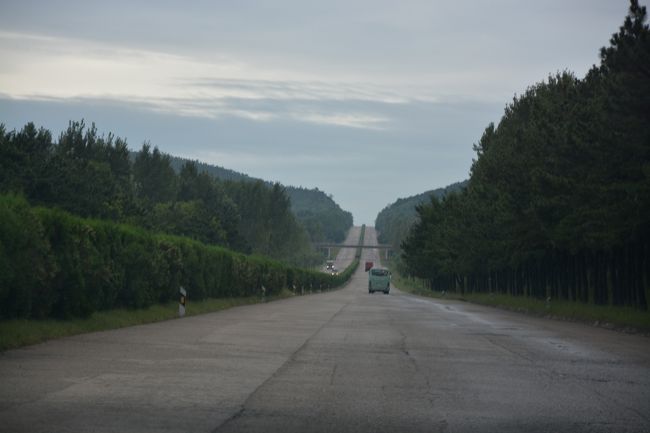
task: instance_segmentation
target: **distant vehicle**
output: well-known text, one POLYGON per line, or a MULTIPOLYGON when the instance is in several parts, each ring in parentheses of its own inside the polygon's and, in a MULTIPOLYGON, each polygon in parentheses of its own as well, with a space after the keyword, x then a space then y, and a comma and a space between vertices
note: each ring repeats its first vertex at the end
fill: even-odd
POLYGON ((368 288, 370 295, 376 291, 381 291, 385 293, 385 294, 389 294, 390 288, 390 284, 391 274, 389 270, 382 268, 372 268, 369 272, 369 279, 368 288))
POLYGON ((329 270, 333 270, 334 268, 334 261, 330 260, 329 259, 326 263, 326 269, 329 270))
POLYGON ((370 261, 366 261, 368 262, 365 262, 365 272, 368 272, 372 267, 373 269, 374 263, 370 261))

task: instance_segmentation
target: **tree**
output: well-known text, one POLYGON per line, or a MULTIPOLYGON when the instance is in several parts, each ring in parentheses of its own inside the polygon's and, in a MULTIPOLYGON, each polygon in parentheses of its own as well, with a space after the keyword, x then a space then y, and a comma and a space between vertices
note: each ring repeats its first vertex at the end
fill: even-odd
POLYGON ((166 154, 162 154, 156 146, 152 152, 150 144, 145 142, 136 157, 133 167, 133 174, 134 178, 136 195, 142 200, 150 206, 156 203, 162 203, 171 201, 176 197, 177 191, 177 180, 176 175, 171 165, 170 157, 166 154))
POLYGON ((569 72, 558 73, 530 87, 507 106, 497 127, 490 123, 475 148, 476 154, 467 188, 463 193, 418 208, 420 221, 413 226, 403 248, 409 273, 432 281, 432 287, 488 292, 495 291, 545 298, 549 296, 598 304, 631 305, 646 309, 650 297, 648 255, 650 248, 650 38, 645 9, 632 0, 629 13, 618 33, 612 37, 610 46, 601 50, 601 65, 593 68, 582 81, 569 72))

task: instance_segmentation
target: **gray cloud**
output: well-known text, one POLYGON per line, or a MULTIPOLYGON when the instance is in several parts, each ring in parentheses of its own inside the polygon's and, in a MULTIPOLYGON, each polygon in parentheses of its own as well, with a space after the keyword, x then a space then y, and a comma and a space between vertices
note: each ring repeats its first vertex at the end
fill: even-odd
POLYGON ((235 57, 258 67, 306 71, 313 75, 393 83, 415 81, 432 85, 431 78, 474 70, 485 73, 478 86, 459 85, 455 92, 492 91, 502 98, 513 92, 512 83, 520 87, 542 78, 546 73, 567 68, 582 74, 597 58, 597 48, 606 44, 610 35, 620 24, 626 11, 627 3, 608 0, 551 0, 528 2, 508 0, 464 2, 434 1, 379 1, 373 0, 313 2, 281 0, 272 2, 247 1, 227 2, 135 2, 124 0, 109 2, 19 0, 4 2, 0 22, 3 29, 84 39, 211 59, 223 55, 235 57), (498 85, 498 72, 509 79, 510 87, 498 85))

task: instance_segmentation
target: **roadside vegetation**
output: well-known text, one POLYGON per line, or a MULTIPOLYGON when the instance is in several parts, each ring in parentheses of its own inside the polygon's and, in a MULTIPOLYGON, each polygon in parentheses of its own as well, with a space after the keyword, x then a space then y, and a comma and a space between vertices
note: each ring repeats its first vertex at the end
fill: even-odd
POLYGON ((117 308, 146 308, 157 303, 165 303, 175 298, 180 286, 184 286, 193 299, 278 295, 285 288, 302 293, 333 288, 344 283, 351 273, 347 270, 336 276, 292 266, 266 257, 246 255, 184 237, 159 234, 136 227, 103 220, 85 219, 57 209, 30 206, 24 198, 11 195, 0 195, 0 319, 21 318, 61 318, 86 317, 94 312, 117 308))
POLYGON ((198 314, 246 304, 334 289, 348 281, 358 265, 358 259, 338 276, 300 268, 262 256, 247 255, 187 238, 152 232, 139 227, 102 220, 82 218, 61 210, 31 206, 23 196, 0 195, 0 351, 61 336, 176 318, 180 286, 186 288, 190 302, 188 314, 198 314))
MULTIPOLYGON (((95 126, 72 121, 56 142, 49 131, 29 123, 19 131, 8 131, 0 123, 0 340, 0 347, 12 347, 52 336, 122 326, 173 317, 180 286, 187 290, 196 312, 205 305, 206 311, 293 294, 306 294, 338 287, 348 280, 354 270, 346 270, 335 276, 308 269, 324 259, 311 245, 311 237, 318 227, 306 228, 293 211, 291 200, 284 186, 247 178, 239 178, 237 173, 226 170, 223 181, 195 161, 178 161, 145 143, 139 152, 130 153, 124 140, 113 135, 99 135, 95 126)), ((352 219, 321 191, 300 190, 299 199, 331 211, 325 219, 337 219, 336 232, 318 235, 336 237, 352 219)))
MULTIPOLYGON (((362 246, 364 245, 365 239, 365 233, 366 227, 364 223, 361 228, 359 240, 358 244, 362 246)), ((359 261, 362 253, 362 248, 358 248, 356 249, 355 258, 359 261)))
POLYGON ((378 233, 378 241, 381 243, 390 244, 398 248, 407 236, 412 226, 418 219, 418 214, 416 210, 417 206, 428 204, 433 197, 440 200, 449 194, 461 191, 467 185, 467 181, 452 184, 443 188, 440 188, 405 198, 401 198, 390 204, 380 211, 376 218, 375 227, 378 233))
POLYGON ((296 190, 293 194, 298 202, 293 204, 285 187, 245 177, 238 181, 232 171, 220 171, 227 180, 221 180, 208 172, 208 167, 195 161, 178 160, 145 143, 137 153, 130 153, 125 141, 111 134, 99 135, 94 124, 89 127, 83 121, 71 123, 55 142, 49 130, 28 123, 19 131, 9 131, 0 123, 0 193, 14 193, 24 196, 31 205, 62 209, 81 217, 108 220, 167 234, 188 237, 207 244, 217 245, 243 253, 263 255, 295 265, 307 267, 322 263, 322 257, 311 245, 314 237, 339 239, 352 225, 351 215, 343 211, 321 191, 296 190), (308 206, 315 205, 312 215, 304 218, 302 213, 293 211, 293 206, 308 206), (323 225, 332 222, 334 232, 323 231, 323 225))
POLYGON ((329 290, 339 287, 349 280, 359 264, 358 258, 340 274, 334 275, 297 268, 259 256, 248 256, 185 238, 153 233, 136 227, 104 221, 79 218, 60 210, 31 207, 23 197, 0 195, 0 247, 0 351, 63 336, 147 323, 175 318, 178 314, 178 291, 182 285, 188 292, 188 315, 200 314, 237 306, 329 290))
MULTIPOLYGON (((171 289, 171 300, 164 303, 157 303, 141 308, 116 308, 91 312, 85 317, 27 319, 27 318, 0 319, 0 352, 46 341, 52 339, 92 332, 102 331, 174 319, 178 318, 178 300, 173 300, 175 295, 177 299, 179 294, 171 289)), ((195 300, 190 292, 187 300, 185 316, 191 316, 215 312, 239 306, 285 299, 290 297, 320 292, 341 286, 347 282, 359 266, 361 249, 358 248, 352 263, 341 273, 327 284, 311 281, 307 284, 292 284, 290 288, 286 287, 275 293, 260 290, 249 296, 214 298, 195 300)), ((363 244, 365 229, 363 225, 358 244, 363 244)), ((318 272, 321 276, 326 274, 318 272)))
POLYGON ((464 301, 522 313, 563 320, 579 322, 601 327, 631 332, 650 333, 650 315, 646 311, 631 307, 624 307, 604 305, 594 305, 568 301, 557 301, 495 293, 483 293, 475 292, 462 294, 457 291, 439 291, 431 289, 427 280, 411 277, 404 277, 399 271, 394 260, 383 263, 392 271, 392 284, 402 291, 419 296, 443 300, 464 301))
POLYGON ((646 21, 646 9, 632 0, 629 13, 619 31, 600 52, 600 64, 595 66, 581 79, 566 71, 553 75, 512 99, 498 125, 489 124, 475 148, 477 155, 472 166, 468 183, 461 191, 436 198, 416 207, 417 218, 401 246, 403 253, 396 266, 400 274, 425 282, 426 292, 550 314, 647 328, 650 297, 650 74, 650 31, 646 21))

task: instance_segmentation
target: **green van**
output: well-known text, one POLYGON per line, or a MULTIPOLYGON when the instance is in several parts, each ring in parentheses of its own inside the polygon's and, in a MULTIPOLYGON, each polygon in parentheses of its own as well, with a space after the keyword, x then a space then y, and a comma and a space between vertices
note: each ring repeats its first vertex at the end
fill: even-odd
POLYGON ((368 289, 371 294, 377 291, 382 291, 386 294, 388 294, 390 290, 390 284, 391 274, 389 270, 382 268, 376 268, 372 267, 369 272, 369 280, 368 289))

